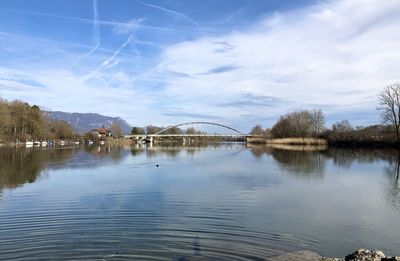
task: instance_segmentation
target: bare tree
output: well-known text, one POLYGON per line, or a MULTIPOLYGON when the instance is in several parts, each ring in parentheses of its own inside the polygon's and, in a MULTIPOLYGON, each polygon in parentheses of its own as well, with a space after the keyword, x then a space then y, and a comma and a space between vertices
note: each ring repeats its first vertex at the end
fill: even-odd
POLYGON ((254 126, 250 132, 251 135, 263 135, 265 134, 264 130, 260 124, 257 124, 255 127, 254 126))
POLYGON ((141 135, 145 134, 145 132, 144 128, 140 127, 133 127, 131 133, 133 135, 141 135))
POLYGON ((300 111, 296 111, 289 114, 287 116, 290 121, 293 128, 293 137, 308 137, 312 135, 312 128, 313 124, 311 112, 304 110, 300 111))
POLYGON ((396 138, 397 142, 400 142, 400 83, 395 83, 388 86, 386 86, 378 96, 379 100, 379 105, 378 109, 383 111, 382 116, 383 122, 393 125, 396 134, 396 138))
POLYGON ((119 138, 123 136, 123 131, 121 125, 114 121, 111 125, 111 131, 112 135, 116 138, 119 138))
POLYGON ((320 135, 323 131, 325 127, 325 118, 321 109, 317 110, 313 110, 310 112, 312 117, 312 127, 313 131, 316 135, 320 135))
POLYGON ((287 116, 281 116, 277 123, 272 127, 271 132, 272 136, 275 138, 282 138, 289 137, 293 136, 292 129, 293 131, 293 127, 291 122, 288 118, 287 116))
POLYGON ((272 136, 276 138, 291 137, 315 137, 320 135, 324 128, 324 116, 321 110, 314 110, 310 111, 306 110, 292 112, 281 117, 277 123, 272 127, 271 132, 272 136))
POLYGON ((50 131, 53 137, 53 138, 62 140, 65 139, 71 139, 73 136, 74 129, 66 122, 61 120, 54 120, 49 124, 51 124, 50 131))
POLYGON ((164 129, 162 128, 157 126, 151 125, 150 125, 146 127, 146 133, 149 134, 154 134, 164 129))
POLYGON ((8 133, 10 127, 11 121, 9 107, 6 101, 0 98, 0 139, 4 138, 8 133))
POLYGON ((354 130, 349 121, 347 120, 342 120, 342 121, 334 123, 332 126, 332 131, 337 133, 348 132, 353 131, 354 130))
POLYGON ((197 130, 193 127, 188 128, 185 132, 187 134, 200 134, 201 132, 197 130))

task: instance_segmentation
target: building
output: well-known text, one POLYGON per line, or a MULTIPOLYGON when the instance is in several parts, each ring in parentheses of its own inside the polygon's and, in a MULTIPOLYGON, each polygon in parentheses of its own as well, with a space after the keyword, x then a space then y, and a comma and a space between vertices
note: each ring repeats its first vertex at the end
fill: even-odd
POLYGON ((90 133, 91 135, 98 138, 107 137, 111 137, 112 135, 110 130, 104 127, 100 128, 93 129, 90 133))

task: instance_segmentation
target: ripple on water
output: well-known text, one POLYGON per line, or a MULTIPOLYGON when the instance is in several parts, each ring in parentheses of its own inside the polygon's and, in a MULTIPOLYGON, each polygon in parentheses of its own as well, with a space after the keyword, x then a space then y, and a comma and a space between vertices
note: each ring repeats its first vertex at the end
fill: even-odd
MULTIPOLYGON (((206 212, 198 213, 191 212, 178 217, 171 213, 162 213, 149 206, 137 208, 93 209, 85 208, 85 203, 78 201, 63 202, 61 198, 55 198, 42 202, 28 211, 19 210, 11 212, 3 211, 0 215, 0 228, 3 240, 0 240, 0 246, 1 258, 15 260, 46 259, 50 258, 65 259, 94 259, 119 260, 127 259, 148 260, 183 260, 195 255, 199 255, 217 260, 256 260, 260 257, 268 257, 280 254, 283 244, 289 249, 295 249, 299 240, 292 237, 274 233, 269 233, 252 230, 234 224, 233 220, 236 214, 233 209, 225 208, 226 211, 213 211, 211 207, 206 212)), ((185 207, 185 202, 171 200, 169 204, 176 204, 181 207, 185 207)), ((315 243, 303 241, 303 245, 310 245, 315 243)), ((167 203, 167 208, 174 209, 178 206, 171 207, 167 203)))

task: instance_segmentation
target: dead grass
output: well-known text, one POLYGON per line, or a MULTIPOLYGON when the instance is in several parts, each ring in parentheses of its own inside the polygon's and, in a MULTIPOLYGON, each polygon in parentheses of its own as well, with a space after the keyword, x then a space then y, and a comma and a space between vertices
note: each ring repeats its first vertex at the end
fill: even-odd
POLYGON ((309 138, 282 138, 278 139, 267 139, 266 142, 268 144, 279 144, 298 145, 327 145, 327 141, 325 139, 309 138))

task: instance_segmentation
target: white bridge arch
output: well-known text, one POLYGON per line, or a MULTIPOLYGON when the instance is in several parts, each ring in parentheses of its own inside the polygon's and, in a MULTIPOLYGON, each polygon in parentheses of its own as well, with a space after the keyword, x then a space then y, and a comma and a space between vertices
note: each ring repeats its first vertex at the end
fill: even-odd
POLYGON ((247 135, 236 129, 222 124, 210 122, 202 121, 197 121, 195 122, 189 122, 183 123, 168 127, 156 133, 147 135, 159 135, 169 130, 183 126, 190 125, 211 125, 220 127, 231 130, 241 135, 247 135))

